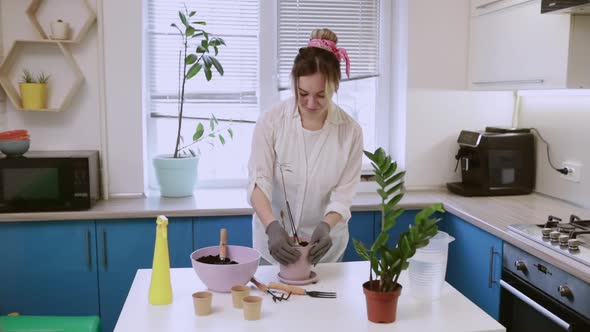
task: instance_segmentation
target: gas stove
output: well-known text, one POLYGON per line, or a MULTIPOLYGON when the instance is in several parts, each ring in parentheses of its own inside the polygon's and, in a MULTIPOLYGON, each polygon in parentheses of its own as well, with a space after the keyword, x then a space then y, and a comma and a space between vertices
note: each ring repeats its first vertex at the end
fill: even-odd
POLYGON ((572 215, 565 221, 555 216, 549 215, 546 222, 541 224, 521 224, 509 226, 508 229, 525 237, 574 259, 586 265, 590 266, 590 220, 584 220, 576 215, 572 215))

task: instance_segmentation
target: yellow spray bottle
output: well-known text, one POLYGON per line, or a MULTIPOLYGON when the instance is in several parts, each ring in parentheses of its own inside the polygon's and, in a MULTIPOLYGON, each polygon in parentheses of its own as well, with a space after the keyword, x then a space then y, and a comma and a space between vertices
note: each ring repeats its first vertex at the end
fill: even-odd
POLYGON ((149 303, 155 305, 164 305, 172 303, 172 292, 170 276, 170 265, 168 245, 167 234, 168 219, 165 216, 161 215, 157 217, 156 237, 153 262, 151 281, 149 292, 149 303))

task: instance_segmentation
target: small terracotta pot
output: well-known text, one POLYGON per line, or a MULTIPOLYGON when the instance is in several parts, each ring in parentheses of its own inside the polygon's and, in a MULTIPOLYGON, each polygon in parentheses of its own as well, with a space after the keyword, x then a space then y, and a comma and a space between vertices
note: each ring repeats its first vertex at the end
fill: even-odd
POLYGON ((394 291, 386 292, 382 292, 371 290, 372 289, 377 289, 379 281, 378 280, 368 281, 363 284, 363 289, 366 299, 368 320, 375 323, 393 323, 396 319, 397 308, 398 300, 402 290, 402 286, 398 284, 394 291), (370 283, 372 287, 369 287, 370 283))

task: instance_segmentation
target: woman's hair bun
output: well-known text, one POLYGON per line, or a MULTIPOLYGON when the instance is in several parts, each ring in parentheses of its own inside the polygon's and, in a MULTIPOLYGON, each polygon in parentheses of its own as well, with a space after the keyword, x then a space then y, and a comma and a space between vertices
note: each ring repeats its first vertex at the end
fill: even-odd
POLYGON ((332 30, 325 28, 321 29, 314 29, 311 33, 311 39, 323 39, 330 40, 335 43, 338 41, 336 33, 335 34, 332 30))

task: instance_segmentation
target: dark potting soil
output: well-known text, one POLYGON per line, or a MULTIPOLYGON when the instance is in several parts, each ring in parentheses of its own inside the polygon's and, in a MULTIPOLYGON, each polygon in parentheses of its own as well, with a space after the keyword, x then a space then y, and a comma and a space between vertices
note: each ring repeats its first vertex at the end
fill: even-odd
POLYGON ((238 263, 226 257, 224 260, 221 260, 219 255, 209 255, 207 256, 203 256, 197 259, 196 260, 196 261, 207 264, 221 265, 238 264, 238 263))

